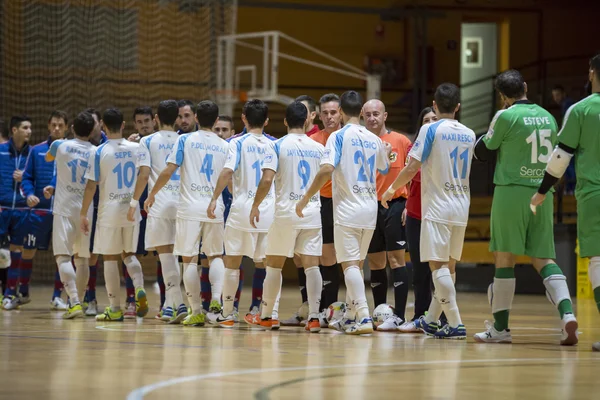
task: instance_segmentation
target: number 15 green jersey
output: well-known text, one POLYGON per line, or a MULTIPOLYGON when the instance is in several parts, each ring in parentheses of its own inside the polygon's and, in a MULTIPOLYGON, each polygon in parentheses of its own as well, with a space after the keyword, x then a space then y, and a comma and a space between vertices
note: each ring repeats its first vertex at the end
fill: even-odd
POLYGON ((516 185, 532 187, 539 187, 543 177, 546 165, 557 142, 557 124, 553 116, 547 111, 541 107, 528 101, 518 101, 507 109, 498 111, 491 122, 489 130, 483 139, 488 149, 493 150, 498 150, 494 181, 495 185, 516 185))

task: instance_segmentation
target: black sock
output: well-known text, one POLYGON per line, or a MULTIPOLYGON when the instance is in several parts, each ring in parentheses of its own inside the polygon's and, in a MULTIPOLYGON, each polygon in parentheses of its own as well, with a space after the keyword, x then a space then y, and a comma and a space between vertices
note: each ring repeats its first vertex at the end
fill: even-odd
POLYGON ((428 263, 416 262, 413 265, 413 288, 415 300, 414 315, 415 319, 423 316, 428 309, 430 305, 432 297, 432 278, 428 263))
POLYGON ((305 273, 304 268, 300 267, 302 268, 297 268, 298 280, 298 282, 303 303, 308 301, 306 285, 306 277, 305 273))
POLYGON ((338 295, 341 279, 340 275, 341 271, 341 267, 339 263, 337 263, 330 267, 331 273, 330 277, 332 282, 331 286, 329 289, 330 291, 328 295, 330 303, 331 304, 338 301, 338 295))
POLYGON ((392 270, 393 279, 395 302, 395 307, 396 315, 404 320, 405 320, 405 312, 407 301, 409 287, 408 272, 406 267, 399 267, 392 270))
POLYGON ((379 270, 371 270, 371 286, 374 302, 374 308, 381 304, 386 304, 387 300, 388 278, 386 268, 379 270))
POLYGON ((323 282, 323 286, 321 296, 320 309, 322 312, 325 308, 326 310, 330 304, 328 296, 328 290, 331 283, 329 276, 330 267, 326 267, 321 265, 319 266, 321 273, 323 282))

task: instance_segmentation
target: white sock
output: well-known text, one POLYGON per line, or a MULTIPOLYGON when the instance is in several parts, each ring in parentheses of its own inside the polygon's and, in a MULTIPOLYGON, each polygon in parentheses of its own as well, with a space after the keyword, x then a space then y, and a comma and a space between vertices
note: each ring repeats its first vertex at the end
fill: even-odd
POLYGON ((225 266, 222 258, 216 257, 210 261, 209 274, 209 279, 211 287, 212 300, 217 300, 220 304, 223 290, 224 281, 225 275, 225 266))
POLYGON ((200 292, 200 279, 198 275, 198 268, 197 263, 184 263, 184 267, 183 280, 187 298, 192 309, 193 314, 198 314, 202 312, 202 302, 200 292))
POLYGON ((79 303, 76 282, 76 274, 72 264, 70 256, 57 256, 57 262, 60 278, 64 286, 65 290, 70 298, 72 304, 74 305, 79 303))
POLYGON ((438 299, 451 327, 455 328, 462 323, 456 300, 456 292, 450 272, 446 267, 432 272, 432 276, 438 299))
POLYGON ((236 268, 237 269, 231 269, 225 268, 225 278, 223 288, 223 309, 222 314, 226 317, 233 313, 233 307, 235 296, 239 283, 240 270, 236 268))
POLYGON ((78 257, 74 259, 76 278, 76 285, 78 294, 84 294, 89 280, 89 258, 78 258, 78 257))
POLYGON ((438 322, 441 315, 443 311, 440 303, 437 297, 437 295, 434 291, 432 298, 428 311, 425 317, 425 321, 428 323, 438 322))
POLYGON ((591 257, 589 261, 588 274, 593 290, 600 286, 600 257, 591 257))
POLYGON ((107 291, 108 297, 112 312, 120 310, 120 284, 119 265, 119 261, 104 261, 103 265, 104 269, 105 286, 107 291))
POLYGON ((365 292, 364 281, 362 277, 361 272, 358 266, 350 266, 344 270, 345 284, 350 293, 356 314, 359 320, 369 317, 369 312, 365 292))
POLYGON ((307 294, 309 305, 309 318, 317 318, 318 313, 319 313, 321 297, 321 291, 323 284, 322 277, 318 266, 314 266, 305 269, 307 294))
POLYGON ((346 285, 346 297, 345 295, 346 308, 345 317, 351 320, 355 319, 356 315, 355 308, 353 304, 353 300, 350 291, 350 290, 346 285))
POLYGON ((162 265, 162 270, 165 287, 165 303, 169 306, 178 307, 184 303, 180 285, 181 279, 177 257, 172 252, 167 254, 159 254, 159 258, 162 265))
POLYGON ((261 318, 272 318, 278 295, 281 289, 282 279, 282 270, 280 269, 267 266, 265 278, 263 284, 263 290, 262 303, 261 318))
POLYGON ((128 256, 123 260, 126 266, 128 273, 132 280, 134 286, 136 290, 144 287, 144 282, 142 270, 141 265, 136 257, 137 256, 128 256))

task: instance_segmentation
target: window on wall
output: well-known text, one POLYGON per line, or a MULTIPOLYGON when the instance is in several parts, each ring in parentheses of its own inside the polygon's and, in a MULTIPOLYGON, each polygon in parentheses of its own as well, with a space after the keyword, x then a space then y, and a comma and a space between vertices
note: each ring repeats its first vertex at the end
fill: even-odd
POLYGON ((482 66, 482 38, 466 37, 468 38, 463 38, 463 67, 470 68, 478 68, 482 66))

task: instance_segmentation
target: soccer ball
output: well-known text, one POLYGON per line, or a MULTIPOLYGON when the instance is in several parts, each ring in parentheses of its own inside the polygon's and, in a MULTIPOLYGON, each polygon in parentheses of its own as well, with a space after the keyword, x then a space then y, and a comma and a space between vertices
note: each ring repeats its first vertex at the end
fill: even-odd
POLYGON ((346 303, 342 302, 334 302, 327 308, 326 312, 325 317, 328 323, 330 323, 341 320, 345 313, 347 307, 346 303))
POLYGON ((9 267, 11 263, 10 252, 8 249, 0 249, 0 269, 5 269, 9 267))
POLYGON ((387 319, 391 317, 395 314, 395 310, 394 309, 391 305, 387 304, 380 304, 380 305, 376 307, 373 313, 373 319, 376 326, 380 325, 382 323, 387 319))

